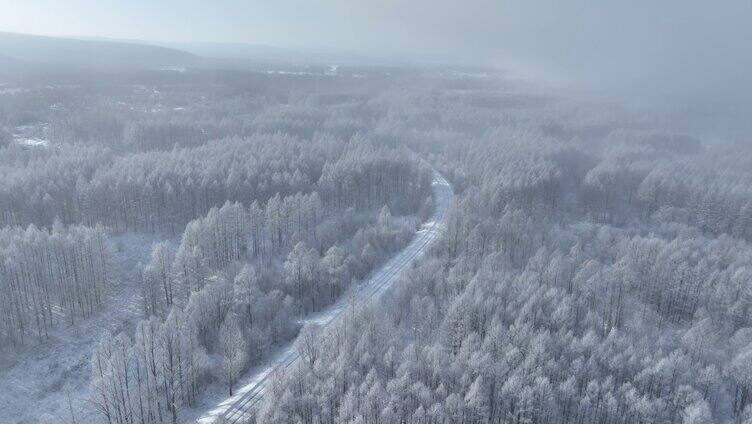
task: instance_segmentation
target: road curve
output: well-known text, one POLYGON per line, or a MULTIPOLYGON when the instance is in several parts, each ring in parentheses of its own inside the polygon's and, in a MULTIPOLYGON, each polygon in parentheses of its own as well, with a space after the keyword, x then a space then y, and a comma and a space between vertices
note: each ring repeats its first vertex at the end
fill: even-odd
MULTIPOLYGON (((421 227, 408 245, 352 289, 351 293, 342 296, 339 301, 322 311, 307 317, 303 322, 315 322, 325 328, 337 320, 349 304, 364 305, 375 301, 392 285, 397 281, 402 271, 406 269, 423 254, 444 228, 448 210, 454 198, 452 187, 440 173, 434 172, 432 187, 435 205, 432 215, 421 227)), ((197 420, 201 424, 224 422, 219 418, 224 418, 226 423, 233 424, 246 423, 250 418, 254 408, 263 398, 271 377, 275 371, 287 368, 297 360, 298 354, 293 347, 292 341, 276 353, 268 364, 255 372, 249 383, 239 389, 235 395, 225 400, 197 420)))

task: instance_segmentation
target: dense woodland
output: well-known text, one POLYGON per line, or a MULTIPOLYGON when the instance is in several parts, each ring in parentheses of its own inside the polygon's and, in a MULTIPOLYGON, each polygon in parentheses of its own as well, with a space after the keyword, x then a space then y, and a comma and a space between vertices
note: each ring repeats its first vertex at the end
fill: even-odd
MULTIPOLYGON (((68 86, 15 91, 3 96, 2 124, 7 140, 0 153, 1 250, 0 275, 0 342, 12 352, 55 343, 55 327, 75 327, 81 320, 100 319, 109 313, 111 287, 140 292, 142 320, 129 330, 103 336, 86 364, 92 379, 84 407, 97 410, 94 420, 115 423, 179 422, 207 385, 221 385, 230 395, 243 371, 265 359, 273 348, 294 338, 300 329, 299 319, 336 301, 353 284, 406 243, 430 205, 431 169, 406 147, 370 131, 375 111, 352 117, 348 111, 363 108, 361 94, 315 89, 319 81, 310 81, 290 95, 288 83, 252 73, 245 76, 269 82, 260 94, 255 87, 234 86, 236 93, 218 92, 204 80, 181 87, 179 81, 151 81, 151 90, 119 81, 108 87, 68 86), (124 281, 111 261, 122 249, 108 239, 131 232, 150 233, 165 240, 152 245, 149 258, 139 265, 140 281, 124 281)), ((72 421, 77 411, 71 407, 59 416, 72 421)))
POLYGON ((81 226, 65 228, 57 221, 50 230, 41 230, 32 224, 27 228, 7 227, 0 230, 0 250, 3 260, 0 264, 0 312, 0 340, 5 344, 15 346, 24 344, 26 338, 35 336, 40 339, 47 337, 50 330, 58 321, 68 321, 72 326, 78 320, 90 317, 103 306, 103 300, 111 278, 110 251, 106 233, 101 225, 92 228, 81 226))
MULTIPOLYGON (((257 423, 673 423, 752 422, 752 152, 748 147, 681 134, 663 123, 611 106, 549 94, 496 74, 442 69, 344 69, 334 76, 192 71, 112 77, 97 87, 74 81, 51 88, 30 88, 0 95, 0 255, 0 343, 12 349, 46 345, 56 329, 107 315, 111 287, 123 284, 139 293, 141 319, 131 328, 103 336, 84 367, 91 384, 79 392, 96 411, 89 421, 126 424, 181 422, 194 410, 206 388, 218 385, 229 395, 247 368, 263 362, 275 347, 299 338, 300 359, 285 373, 276 374, 255 415, 257 423), (301 327, 298 320, 331 304, 408 241, 431 209, 430 187, 432 167, 449 179, 457 196, 440 239, 378 306, 348 310, 346 318, 327 328, 301 327), (119 250, 107 239, 134 231, 159 236, 139 270, 139 281, 124 281, 111 264, 119 250)), ((66 406, 55 413, 63 423, 84 412, 66 406)))
POLYGON ((258 423, 385 423, 389 422, 440 423, 494 422, 515 423, 751 422, 752 418, 750 367, 752 293, 750 283, 752 259, 749 182, 752 154, 745 146, 706 143, 606 109, 597 112, 556 98, 520 97, 497 87, 498 93, 481 90, 419 94, 398 104, 401 118, 390 128, 445 173, 461 197, 449 218, 443 237, 427 258, 405 275, 385 303, 364 311, 354 310, 333 329, 311 329, 319 343, 299 347, 302 358, 291 371, 278 375, 255 418, 258 423))

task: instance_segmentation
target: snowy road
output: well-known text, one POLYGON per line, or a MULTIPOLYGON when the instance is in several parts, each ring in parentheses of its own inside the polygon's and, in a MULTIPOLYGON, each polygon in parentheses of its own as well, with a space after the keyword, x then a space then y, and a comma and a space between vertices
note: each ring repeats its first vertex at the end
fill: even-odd
MULTIPOLYGON (((434 212, 416 233, 410 244, 379 268, 371 273, 368 278, 353 288, 352 292, 343 296, 339 301, 328 308, 306 318, 303 322, 316 322, 324 328, 334 322, 350 304, 363 305, 376 301, 389 287, 397 281, 402 271, 407 268, 424 253, 433 240, 437 237, 444 226, 448 209, 454 198, 451 186, 446 179, 435 171, 432 186, 435 202, 434 212)), ((219 417, 224 417, 227 423, 233 424, 246 422, 252 414, 253 408, 260 402, 264 395, 272 374, 277 370, 288 368, 296 361, 298 355, 291 343, 277 352, 266 366, 257 368, 249 382, 238 390, 233 397, 229 397, 196 421, 205 424, 217 422, 219 417)))

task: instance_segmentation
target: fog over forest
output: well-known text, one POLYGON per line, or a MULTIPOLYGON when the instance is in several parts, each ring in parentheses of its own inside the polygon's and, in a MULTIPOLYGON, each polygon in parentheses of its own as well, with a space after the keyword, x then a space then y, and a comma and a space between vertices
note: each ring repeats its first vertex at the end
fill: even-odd
POLYGON ((752 51, 752 3, 743 0, 642 2, 552 1, 283 1, 149 2, 32 0, 2 4, 0 18, 0 423, 128 424, 325 423, 693 423, 752 423, 752 51))

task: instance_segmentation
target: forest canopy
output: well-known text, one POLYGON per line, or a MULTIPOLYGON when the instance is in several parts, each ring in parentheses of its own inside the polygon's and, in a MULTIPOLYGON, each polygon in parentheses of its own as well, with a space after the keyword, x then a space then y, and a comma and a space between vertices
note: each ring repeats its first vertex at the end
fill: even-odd
POLYGON ((32 403, 10 402, 0 416, 38 420, 38 408, 64 421, 136 424, 190 421, 237 390, 281 349, 292 348, 298 357, 286 371, 270 374, 264 395, 252 412, 257 423, 502 422, 519 423, 746 422, 752 419, 752 292, 749 284, 752 266, 752 150, 747 146, 684 133, 661 121, 614 106, 555 92, 547 94, 502 74, 477 69, 344 67, 331 70, 147 72, 103 77, 96 84, 22 85, 0 92, 0 339, 2 359, 0 398, 17 401, 47 378, 67 390, 32 403), (435 176, 444 176, 455 195, 438 237, 377 303, 342 309, 343 317, 326 326, 309 325, 312 319, 347 300, 362 282, 401 252, 436 215, 435 176), (41 359, 25 362, 16 358, 38 349, 41 359))

